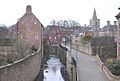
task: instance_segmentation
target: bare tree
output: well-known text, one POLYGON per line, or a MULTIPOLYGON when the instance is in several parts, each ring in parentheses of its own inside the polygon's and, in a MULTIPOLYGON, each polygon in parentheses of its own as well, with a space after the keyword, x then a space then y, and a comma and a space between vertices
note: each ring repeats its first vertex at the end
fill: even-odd
POLYGON ((67 27, 71 28, 72 27, 80 27, 80 24, 77 22, 73 20, 63 20, 55 21, 57 20, 53 20, 49 23, 52 25, 63 27, 67 28, 67 27))

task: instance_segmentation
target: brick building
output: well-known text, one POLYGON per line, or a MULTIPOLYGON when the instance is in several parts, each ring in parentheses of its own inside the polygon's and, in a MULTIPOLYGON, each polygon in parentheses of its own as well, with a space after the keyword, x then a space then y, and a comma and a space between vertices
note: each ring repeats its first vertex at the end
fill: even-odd
POLYGON ((29 4, 26 8, 26 12, 20 19, 17 23, 17 35, 20 42, 25 44, 31 47, 32 46, 38 47, 41 46, 42 39, 43 37, 42 38, 43 34, 43 26, 40 22, 32 12, 32 9, 30 5, 29 4))
MULTIPOLYGON (((117 35, 115 37, 115 41, 117 44, 117 56, 119 60, 120 58, 120 14, 119 12, 116 16, 116 17, 118 21, 117 31, 117 35)), ((119 9, 120 9, 120 8, 119 7, 119 9)))
POLYGON ((60 27, 52 26, 49 32, 48 37, 49 42, 54 45, 57 45, 61 43, 61 35, 62 31, 60 27))

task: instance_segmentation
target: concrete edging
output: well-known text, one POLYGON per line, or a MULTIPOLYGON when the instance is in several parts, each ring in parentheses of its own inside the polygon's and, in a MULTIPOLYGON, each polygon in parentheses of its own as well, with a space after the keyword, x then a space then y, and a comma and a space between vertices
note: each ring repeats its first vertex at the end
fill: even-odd
POLYGON ((97 54, 96 57, 98 63, 100 67, 104 72, 107 77, 110 81, 120 81, 120 77, 118 76, 113 75, 109 70, 104 64, 101 60, 99 56, 97 54))

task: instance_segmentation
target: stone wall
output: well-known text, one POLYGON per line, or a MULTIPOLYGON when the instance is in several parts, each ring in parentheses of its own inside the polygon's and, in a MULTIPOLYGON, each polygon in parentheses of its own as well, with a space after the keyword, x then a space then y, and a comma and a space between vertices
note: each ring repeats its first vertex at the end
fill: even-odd
POLYGON ((109 80, 110 81, 120 81, 120 77, 118 76, 113 75, 110 71, 101 60, 99 56, 97 55, 96 54, 96 58, 99 65, 101 69, 102 69, 109 80))
POLYGON ((92 55, 92 48, 91 43, 83 44, 82 43, 80 44, 74 45, 76 44, 72 45, 73 50, 74 49, 78 49, 76 50, 83 52, 87 54, 92 55))
POLYGON ((88 44, 83 44, 79 45, 79 50, 87 54, 92 55, 92 47, 90 43, 86 43, 88 44))
POLYGON ((77 81, 77 68, 75 59, 72 57, 70 51, 71 53, 70 48, 69 46, 65 46, 64 44, 60 44, 67 49, 69 50, 67 50, 66 63, 66 68, 68 73, 69 79, 69 81, 77 81))
POLYGON ((41 49, 38 50, 38 51, 30 55, 29 55, 22 59, 14 62, 14 63, 3 66, 0 67, 0 81, 33 81, 35 79, 39 72, 41 64, 41 57, 42 59, 41 54, 41 49))

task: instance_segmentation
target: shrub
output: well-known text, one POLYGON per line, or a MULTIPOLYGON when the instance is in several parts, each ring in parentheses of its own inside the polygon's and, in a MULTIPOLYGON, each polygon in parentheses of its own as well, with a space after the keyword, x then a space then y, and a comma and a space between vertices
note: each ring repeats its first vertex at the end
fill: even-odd
POLYGON ((106 64, 107 64, 108 69, 113 73, 111 74, 117 75, 115 76, 120 76, 120 60, 108 59, 106 64))
POLYGON ((13 59, 9 57, 7 59, 7 63, 9 64, 13 63, 13 59))
POLYGON ((31 45, 31 50, 32 52, 36 52, 38 49, 33 45, 32 47, 31 45))
POLYGON ((92 40, 92 35, 86 35, 82 37, 82 43, 84 44, 92 40))
POLYGON ((0 58, 0 66, 6 64, 6 61, 5 60, 0 58))

